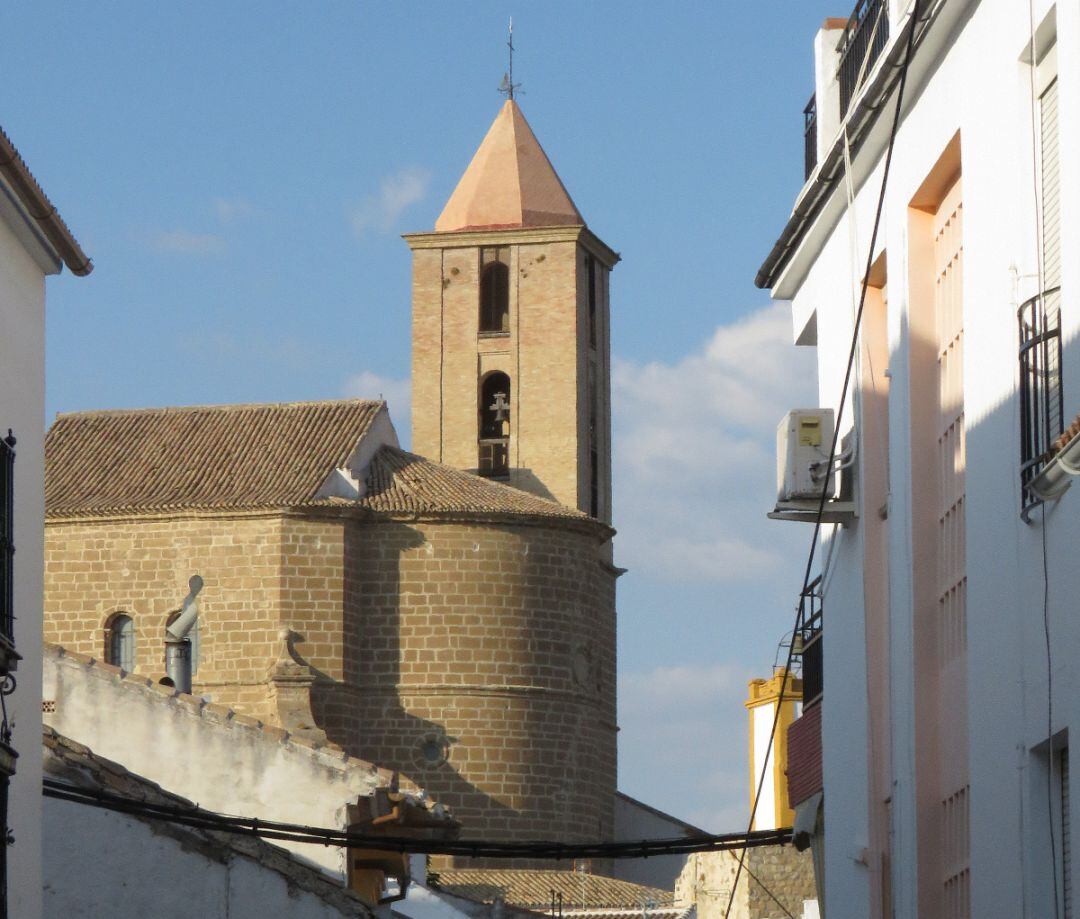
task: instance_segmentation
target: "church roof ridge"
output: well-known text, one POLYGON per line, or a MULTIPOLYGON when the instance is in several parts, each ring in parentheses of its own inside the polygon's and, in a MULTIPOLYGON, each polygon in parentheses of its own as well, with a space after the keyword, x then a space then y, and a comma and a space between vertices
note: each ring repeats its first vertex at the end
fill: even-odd
POLYGON ((281 409, 301 409, 322 406, 334 406, 347 404, 378 407, 386 404, 386 400, 376 399, 344 398, 340 399, 304 400, 275 402, 223 403, 190 404, 186 405, 93 409, 56 413, 55 419, 64 419, 76 417, 105 417, 129 415, 178 414, 202 411, 251 411, 281 409))
POLYGON ((435 223, 436 233, 476 229, 502 229, 570 225, 584 226, 585 222, 515 100, 509 98, 501 108, 435 223))
POLYGON ((579 510, 484 477, 435 462, 384 442, 375 452, 365 471, 365 486, 359 499, 319 497, 321 487, 332 470, 346 467, 365 436, 377 437, 376 418, 387 412, 385 401, 334 400, 313 402, 128 409, 59 415, 46 436, 46 516, 48 520, 125 517, 159 514, 344 508, 379 517, 417 516, 527 519, 608 528, 579 510))
POLYGON ((370 400, 337 400, 317 402, 180 407, 77 413, 59 416, 46 434, 46 517, 82 516, 170 509, 209 509, 298 506, 311 501, 330 470, 343 466, 386 408, 386 402, 370 400))

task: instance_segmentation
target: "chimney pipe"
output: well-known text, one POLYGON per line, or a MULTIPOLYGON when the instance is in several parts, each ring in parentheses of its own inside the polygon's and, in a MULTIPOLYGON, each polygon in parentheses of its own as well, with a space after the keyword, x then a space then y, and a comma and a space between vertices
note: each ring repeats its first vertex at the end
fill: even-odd
POLYGON ((165 656, 166 672, 178 691, 188 694, 192 692, 192 672, 191 641, 187 639, 176 639, 171 637, 165 640, 165 656))

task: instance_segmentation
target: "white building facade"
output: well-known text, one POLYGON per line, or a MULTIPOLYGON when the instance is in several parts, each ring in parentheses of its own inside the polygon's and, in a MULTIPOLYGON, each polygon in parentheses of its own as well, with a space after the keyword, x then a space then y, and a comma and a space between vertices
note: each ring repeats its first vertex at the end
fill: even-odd
POLYGON ((43 602, 45 278, 66 266, 76 275, 87 275, 93 267, 5 134, 0 130, 0 441, 0 593, 0 689, 4 694, 3 735, 0 739, 0 780, 5 784, 6 822, 10 843, 5 847, 8 915, 33 918, 41 915, 41 663, 43 602))
POLYGON ((797 821, 814 841, 824 894, 822 913, 831 917, 1065 917, 1073 914, 1071 879, 1078 870, 1070 843, 1076 812, 1070 807, 1068 753, 1071 730, 1080 728, 1080 681, 1074 662, 1080 650, 1080 486, 1039 500, 1072 479, 1063 470, 1078 444, 1068 429, 1080 410, 1080 9, 1078 0, 919 0, 916 18, 910 0, 861 0, 851 20, 827 20, 816 38, 816 94, 807 110, 807 181, 779 241, 760 270, 756 283, 792 305, 795 344, 817 347, 821 406, 838 408, 862 283, 867 285, 853 380, 839 432, 854 461, 844 475, 854 509, 821 529, 821 697, 792 728, 789 776, 797 821), (869 251, 908 36, 914 30, 914 43, 877 240, 869 251), (799 814, 799 804, 821 800, 818 821, 799 814), (819 780, 805 757, 818 749, 819 780))

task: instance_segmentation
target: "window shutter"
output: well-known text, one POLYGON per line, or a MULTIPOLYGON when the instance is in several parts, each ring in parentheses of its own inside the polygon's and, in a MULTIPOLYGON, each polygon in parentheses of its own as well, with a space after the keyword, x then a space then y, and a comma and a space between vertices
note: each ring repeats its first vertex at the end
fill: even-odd
POLYGON ((1044 290, 1059 286, 1061 282, 1060 226, 1060 183, 1058 129, 1058 82, 1055 78, 1040 96, 1040 117, 1042 234, 1043 282, 1044 290))

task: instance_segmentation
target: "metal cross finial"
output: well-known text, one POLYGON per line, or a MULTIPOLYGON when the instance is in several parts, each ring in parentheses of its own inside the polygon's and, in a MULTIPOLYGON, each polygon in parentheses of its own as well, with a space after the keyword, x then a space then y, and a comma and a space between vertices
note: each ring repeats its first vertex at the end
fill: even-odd
POLYGON ((514 50, 512 38, 512 16, 509 22, 509 36, 507 44, 509 51, 509 68, 508 72, 504 74, 502 82, 499 88, 499 92, 506 94, 511 101, 514 97, 514 91, 521 86, 513 82, 513 52, 514 50))
POLYGON ((494 417, 497 422, 502 422, 508 419, 510 406, 506 394, 502 392, 497 392, 494 396, 494 402, 488 409, 494 413, 494 417))

